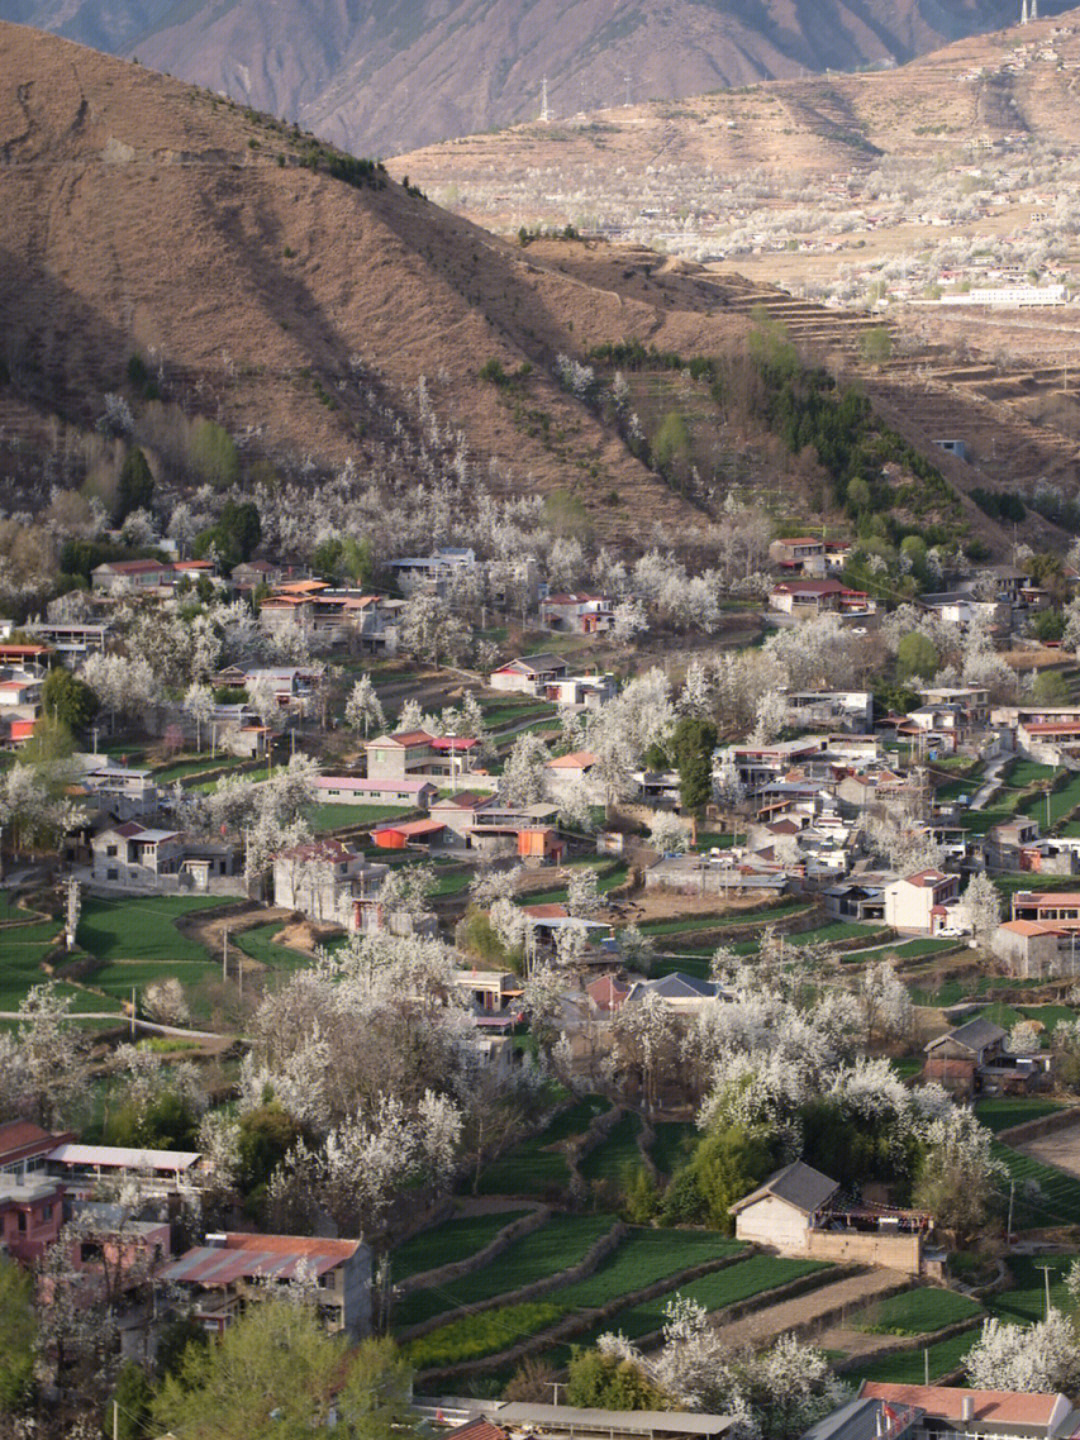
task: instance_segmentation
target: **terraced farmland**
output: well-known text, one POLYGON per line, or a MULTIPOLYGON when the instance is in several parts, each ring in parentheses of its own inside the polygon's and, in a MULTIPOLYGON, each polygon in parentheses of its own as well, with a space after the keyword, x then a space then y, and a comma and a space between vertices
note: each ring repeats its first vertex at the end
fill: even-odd
POLYGON ((499 1257, 498 1263, 436 1288, 418 1290, 405 1297, 395 1313, 395 1324, 402 1329, 416 1325, 461 1306, 480 1304, 550 1277, 581 1262, 594 1244, 611 1230, 613 1222, 611 1215, 595 1216, 555 1216, 543 1228, 514 1241, 499 1257))
POLYGON ((628 1168, 643 1162, 637 1141, 642 1129, 641 1119, 636 1113, 629 1111, 620 1118, 607 1137, 586 1156, 579 1166, 580 1172, 586 1181, 618 1185, 628 1168))
POLYGON ((480 1176, 479 1192, 488 1195, 521 1195, 542 1197, 550 1193, 561 1199, 570 1183, 570 1172, 565 1156, 552 1147, 584 1132, 592 1120, 610 1109, 610 1102, 599 1096, 585 1098, 555 1117, 545 1130, 517 1146, 494 1162, 480 1176))
POLYGON ((1049 1225, 1077 1224, 1080 1219, 1080 1181, 996 1141, 993 1147, 993 1154, 1005 1164, 1011 1178, 1017 1182, 1016 1227, 1020 1229, 1040 1228, 1049 1225), (1024 1184, 1028 1181, 1036 1181, 1042 1193, 1040 1200, 1030 1200, 1024 1196, 1024 1184))
MULTIPOLYGON (((744 1260, 666 1291, 652 1299, 627 1306, 574 1341, 583 1345, 594 1343, 599 1334, 607 1332, 621 1333, 631 1340, 659 1331, 664 1323, 667 1306, 678 1296, 691 1298, 712 1312, 723 1310, 813 1274, 820 1274, 824 1280, 834 1268, 824 1262, 785 1258, 769 1255, 752 1255, 744 1260)), ((554 1292, 552 1299, 559 1299, 564 1292, 554 1292)))
POLYGON ((455 1218, 432 1229, 421 1232, 396 1248, 392 1256, 392 1271, 394 1280, 399 1281, 461 1260, 482 1250, 494 1240, 500 1231, 527 1213, 524 1209, 455 1218))

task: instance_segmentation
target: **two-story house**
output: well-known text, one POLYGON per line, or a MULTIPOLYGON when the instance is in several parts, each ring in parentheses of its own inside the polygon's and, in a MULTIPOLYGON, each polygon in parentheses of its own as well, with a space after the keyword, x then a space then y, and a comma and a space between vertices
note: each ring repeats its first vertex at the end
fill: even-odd
POLYGON ((886 924, 905 934, 933 935, 947 923, 950 903, 955 903, 959 896, 959 877, 932 868, 898 879, 884 887, 884 916, 886 924))

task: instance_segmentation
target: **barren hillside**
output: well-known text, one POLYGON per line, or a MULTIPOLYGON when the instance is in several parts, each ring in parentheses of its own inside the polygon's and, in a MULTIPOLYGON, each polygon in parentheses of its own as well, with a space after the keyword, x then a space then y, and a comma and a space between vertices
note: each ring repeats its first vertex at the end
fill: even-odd
MULTIPOLYGON (((954 38, 1018 19, 1016 0, 767 0, 762 3, 674 0, 663 6, 595 0, 462 0, 387 5, 371 0, 230 0, 229 4, 151 0, 0 0, 0 18, 33 24, 96 47, 128 55, 293 121, 357 153, 396 154, 423 144, 538 115, 545 76, 552 113, 562 117, 629 99, 679 98, 709 90, 814 72, 896 64, 954 38)), ((1056 0, 1043 0, 1044 13, 1062 8, 1056 0)))

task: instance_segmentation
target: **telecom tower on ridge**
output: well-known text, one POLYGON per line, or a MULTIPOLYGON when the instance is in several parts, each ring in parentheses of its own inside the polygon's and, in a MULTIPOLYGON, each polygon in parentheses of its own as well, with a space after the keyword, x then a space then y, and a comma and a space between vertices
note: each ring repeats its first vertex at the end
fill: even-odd
MULTIPOLYGON (((545 124, 550 122, 550 115, 548 97, 548 80, 545 75, 542 80, 542 99, 541 106, 540 121, 545 124)), ((1026 6, 1027 0, 1023 0, 1026 6)))

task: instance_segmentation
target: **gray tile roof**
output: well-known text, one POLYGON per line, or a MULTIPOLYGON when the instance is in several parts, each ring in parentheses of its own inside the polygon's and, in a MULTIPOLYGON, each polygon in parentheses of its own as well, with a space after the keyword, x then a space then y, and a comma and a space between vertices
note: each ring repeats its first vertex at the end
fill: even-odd
POLYGON ((761 1187, 730 1207, 730 1213, 734 1214, 766 1197, 776 1197, 804 1214, 811 1215, 829 1201, 839 1188, 838 1184, 802 1161, 798 1161, 774 1173, 761 1187))

